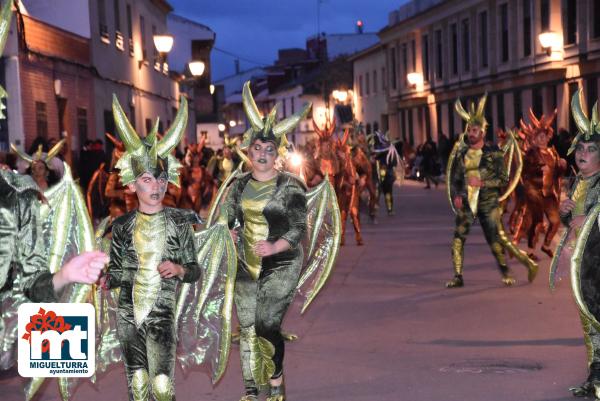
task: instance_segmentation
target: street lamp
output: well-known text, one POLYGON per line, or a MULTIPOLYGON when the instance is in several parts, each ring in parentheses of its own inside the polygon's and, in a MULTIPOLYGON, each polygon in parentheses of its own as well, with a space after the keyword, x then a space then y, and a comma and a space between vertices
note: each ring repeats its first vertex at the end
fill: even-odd
POLYGON ((164 34, 160 35, 153 35, 153 39, 155 47, 161 56, 163 56, 169 53, 173 47, 174 39, 172 35, 164 34))
POLYGON ((232 129, 233 128, 237 125, 236 121, 232 120, 229 121, 229 125, 232 129))
POLYGON ((221 123, 219 123, 217 127, 219 131, 219 132, 223 133, 226 129, 226 128, 225 124, 221 123))
POLYGON ((562 45, 561 35, 556 32, 550 31, 539 33, 538 38, 541 46, 548 56, 552 56, 553 52, 560 52, 562 45))
POLYGON ((190 72, 194 78, 198 78, 199 77, 204 73, 205 67, 205 63, 202 61, 193 61, 188 63, 188 65, 190 72))
POLYGON ((215 87, 214 84, 210 84, 209 89, 210 94, 213 95, 215 91, 215 87))
POLYGON ((407 74, 407 80, 410 85, 415 89, 417 89, 423 85, 424 80, 423 79, 423 75, 420 73, 416 72, 412 72, 407 74))
POLYGON ((348 91, 344 90, 334 90, 332 93, 332 97, 337 101, 341 103, 343 103, 347 100, 348 96, 348 91))

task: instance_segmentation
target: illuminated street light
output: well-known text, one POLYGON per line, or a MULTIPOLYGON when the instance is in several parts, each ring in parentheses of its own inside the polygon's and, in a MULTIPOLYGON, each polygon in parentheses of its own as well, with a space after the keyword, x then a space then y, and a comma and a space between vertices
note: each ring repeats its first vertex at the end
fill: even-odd
POLYGON ((562 46, 562 37, 558 33, 551 31, 546 31, 548 32, 543 32, 539 34, 538 38, 542 48, 546 52, 548 56, 552 56, 552 53, 556 51, 560 51, 562 46))
POLYGON ((218 127, 219 132, 224 132, 226 128, 225 124, 221 123, 219 123, 217 127, 218 127))
POLYGON ((213 95, 215 91, 215 87, 212 83, 209 87, 210 94, 213 95))
POLYGON ((205 68, 205 63, 202 61, 193 61, 187 64, 192 75, 192 76, 196 77, 196 78, 201 76, 204 72, 205 68))
POLYGON ((343 103, 347 100, 348 96, 348 92, 344 90, 335 90, 332 92, 332 96, 333 98, 341 103, 343 103))
POLYGON ((424 80, 423 79, 423 75, 420 73, 416 72, 412 72, 407 74, 407 80, 409 84, 415 88, 417 88, 423 85, 424 80))
POLYGON ((174 41, 173 35, 162 34, 164 35, 153 35, 153 39, 155 47, 161 55, 165 55, 171 51, 174 41))
POLYGON ((236 121, 232 120, 229 121, 229 126, 232 128, 236 126, 237 125, 236 121))

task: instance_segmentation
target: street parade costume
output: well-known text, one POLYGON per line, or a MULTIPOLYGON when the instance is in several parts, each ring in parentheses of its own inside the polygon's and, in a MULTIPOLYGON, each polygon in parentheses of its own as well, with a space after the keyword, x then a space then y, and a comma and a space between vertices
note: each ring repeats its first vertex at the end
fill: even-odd
MULTIPOLYGON (((94 248, 92 228, 79 187, 73 180, 68 164, 63 164, 64 171, 60 182, 42 192, 31 178, 0 169, 0 258, 0 364, 0 369, 7 369, 16 363, 18 322, 17 311, 21 304, 32 301, 37 302, 82 302, 91 291, 91 285, 72 284, 65 287, 60 294, 55 293, 52 277, 70 257, 94 248)), ((5 1, 0 12, 0 52, 4 49, 10 25, 12 1, 5 1)), ((32 156, 14 149, 21 158, 30 164, 39 161, 48 164, 60 150, 62 140, 45 155, 39 150, 32 156)), ((31 398, 44 379, 32 379, 26 390, 26 398, 31 398)), ((61 390, 67 391, 67 380, 62 378, 59 382, 61 390)), ((6 91, 0 87, 0 101, 7 96, 6 91)), ((0 107, 0 118, 5 118, 1 112, 5 107, 2 103, 0 107)))
MULTIPOLYGON (((452 245, 452 257, 455 277, 445 285, 450 288, 464 286, 463 277, 464 243, 475 218, 478 218, 483 230, 485 238, 495 259, 502 276, 502 280, 505 285, 512 285, 515 281, 510 274, 505 255, 505 248, 528 268, 528 281, 532 281, 537 273, 538 266, 508 240, 502 225, 499 202, 505 199, 515 187, 519 179, 522 166, 522 157, 513 134, 509 133, 511 140, 507 141, 504 150, 495 145, 484 145, 482 149, 472 149, 466 144, 466 130, 459 138, 449 157, 447 171, 447 194, 452 208, 456 214, 454 237, 452 245), (480 187, 473 187, 467 184, 469 177, 477 177, 484 184, 480 187), (517 167, 513 178, 509 180, 513 156, 516 155, 517 167), (455 210, 453 203, 454 197, 461 197, 463 208, 455 210), (508 155, 508 162, 505 162, 505 155, 508 155), (507 186, 505 193, 500 192, 507 186)), ((479 100, 477 109, 472 102, 468 113, 458 99, 455 104, 456 111, 466 122, 466 127, 477 125, 485 132, 487 124, 484 114, 486 95, 479 100)))
POLYGON ((345 231, 346 221, 349 215, 352 222, 355 233, 355 238, 357 245, 364 245, 362 237, 359 208, 359 193, 358 176, 355 164, 352 159, 351 148, 349 142, 349 132, 347 129, 342 138, 334 138, 335 128, 335 119, 327 123, 325 129, 321 130, 313 119, 313 125, 318 138, 318 152, 316 157, 317 173, 331 181, 335 189, 341 215, 341 244, 345 244, 345 231))
MULTIPOLYGON (((10 244, 17 244, 22 250, 19 263, 23 266, 30 263, 36 263, 43 267, 43 272, 37 272, 38 277, 32 290, 26 285, 19 285, 20 281, 29 282, 33 280, 15 269, 12 274, 13 286, 7 292, 2 294, 2 319, 5 330, 0 337, 1 344, 0 357, 4 368, 10 367, 16 360, 17 332, 17 310, 20 305, 31 300, 37 302, 87 302, 92 294, 92 286, 84 284, 70 284, 58 294, 53 293, 52 275, 60 270, 61 266, 72 257, 85 251, 94 250, 95 244, 92 226, 80 188, 73 179, 68 164, 64 163, 64 174, 60 182, 40 194, 45 202, 38 200, 38 189, 31 179, 23 176, 13 177, 13 188, 20 188, 15 191, 19 197, 26 195, 27 202, 20 205, 19 213, 26 213, 19 224, 25 224, 19 229, 23 238, 10 244), (28 256, 24 252, 28 250, 32 253, 28 256)), ((30 380, 25 389, 26 399, 31 399, 39 389, 45 379, 35 378, 30 380)), ((68 378, 58 378, 59 390, 65 399, 71 391, 68 378)), ((36 155, 26 156, 34 161, 36 155)), ((6 200, 12 199, 9 195, 6 200)))
MULTIPOLYGON (((227 356, 218 349, 219 338, 226 330, 211 333, 204 327, 210 314, 216 314, 213 328, 228 324, 231 315, 221 315, 222 303, 233 296, 221 287, 222 298, 209 306, 217 308, 207 312, 204 296, 215 282, 222 283, 227 280, 227 269, 233 267, 234 255, 233 245, 226 227, 220 225, 208 232, 194 233, 192 225, 199 222, 195 212, 165 207, 161 212, 149 215, 136 210, 117 218, 112 225, 112 239, 106 285, 112 290, 105 295, 99 294, 95 302, 102 321, 100 325, 102 334, 98 350, 100 371, 105 370, 110 363, 118 361, 120 352, 124 358, 128 382, 130 400, 147 400, 152 396, 158 401, 174 399, 175 391, 173 379, 175 362, 178 357, 183 368, 202 363, 211 355, 206 348, 217 347, 212 379, 217 380, 222 375, 227 356), (162 279, 157 270, 158 265, 166 260, 179 264, 186 270, 181 285, 176 278, 162 279), (215 275, 218 269, 224 269, 223 276, 210 282, 204 280, 195 284, 201 275, 215 275), (120 345, 120 350, 115 349, 115 328, 120 345)), ((113 111, 117 128, 126 150, 116 165, 123 185, 131 183, 146 171, 157 177, 165 173, 170 184, 178 185, 178 170, 182 165, 171 155, 171 151, 181 140, 187 124, 187 103, 183 97, 175 121, 160 141, 157 136, 157 123, 147 138, 141 139, 128 121, 115 96, 113 100, 113 111)), ((226 334, 222 339, 229 340, 226 334)))
MULTIPOLYGON (((574 247, 571 263, 571 282, 574 298, 578 307, 582 324, 588 359, 589 376, 583 384, 571 389, 575 396, 595 396, 595 400, 600 398, 600 294, 598 290, 600 283, 600 276, 597 269, 600 264, 600 206, 598 202, 600 195, 600 172, 586 178, 579 175, 569 192, 569 196, 577 205, 568 215, 560 216, 567 228, 560 242, 551 265, 550 276, 550 288, 554 289, 560 255, 565 247, 574 247), (574 233, 570 233, 569 223, 575 216, 587 216, 581 228, 574 233), (572 237, 576 238, 575 243, 569 243, 572 237)), ((582 110, 582 95, 579 90, 573 97, 571 104, 571 110, 579 132, 572 144, 570 151, 581 141, 600 143, 600 120, 598 116, 598 104, 594 105, 590 120, 582 110)))
POLYGON ((525 123, 521 118, 521 131, 525 138, 524 144, 526 148, 522 178, 524 202, 520 218, 521 222, 516 230, 515 239, 518 244, 521 237, 527 237, 528 247, 534 249, 536 246, 539 227, 544 224, 544 216, 546 216, 548 223, 542 247, 542 251, 552 257, 553 253, 550 246, 560 226, 559 208, 561 187, 561 178, 566 170, 566 162, 559 157, 553 146, 541 147, 536 144, 535 136, 543 132, 549 141, 553 134, 552 124, 556 116, 557 111, 548 116, 543 115, 538 119, 530 108, 529 112, 530 124, 525 123))
POLYGON ((390 140, 388 132, 384 133, 377 131, 373 134, 372 141, 372 151, 376 156, 376 168, 378 176, 379 186, 380 192, 383 193, 388 215, 394 215, 393 194, 393 189, 396 178, 396 167, 403 162, 396 147, 400 140, 394 141, 390 140))
MULTIPOLYGON (((240 339, 240 352, 242 371, 246 393, 242 400, 256 400, 261 387, 268 385, 270 379, 280 378, 283 372, 284 340, 281 331, 281 323, 297 289, 307 297, 302 310, 306 309, 324 285, 332 270, 339 248, 340 220, 336 197, 331 185, 327 179, 307 193, 305 184, 298 176, 285 172, 279 172, 273 179, 263 182, 255 180, 250 172, 243 174, 241 165, 223 184, 209 216, 207 226, 214 220, 224 222, 232 229, 238 228, 238 270, 235 285, 235 304, 241 328, 240 339), (289 250, 261 258, 254 253, 253 246, 259 239, 274 242, 280 239, 286 240, 290 245, 289 250), (216 209, 224 197, 218 218, 216 209)), ((292 130, 309 110, 310 104, 301 112, 276 124, 276 107, 265 119, 261 116, 252 97, 248 82, 243 88, 243 104, 252 127, 245 133, 241 147, 245 149, 257 140, 274 142, 281 157, 285 155, 287 142, 286 133, 292 130)), ((269 389, 269 401, 285 401, 284 384, 269 389)))

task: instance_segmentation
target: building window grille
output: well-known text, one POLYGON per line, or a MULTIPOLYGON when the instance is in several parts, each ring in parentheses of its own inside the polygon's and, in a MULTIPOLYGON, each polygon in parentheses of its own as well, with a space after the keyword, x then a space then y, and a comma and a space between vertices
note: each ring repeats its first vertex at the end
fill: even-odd
POLYGON ((412 72, 415 72, 416 70, 416 41, 413 39, 411 42, 411 54, 412 68, 412 72))
POLYGON ((106 5, 104 0, 98 0, 97 4, 98 8, 99 30, 101 41, 109 45, 110 41, 108 30, 106 14, 106 5))
POLYGON ((36 121, 36 130, 37 136, 44 138, 48 138, 48 125, 46 103, 44 102, 35 101, 36 121))
POLYGON ((488 16, 487 11, 484 11, 479 14, 480 30, 479 40, 480 60, 480 64, 481 68, 488 68, 488 16))
POLYGON ((368 95, 370 94, 370 75, 368 71, 365 75, 365 94, 368 95))
POLYGON ((463 68, 465 72, 469 72, 471 65, 470 61, 471 57, 470 32, 470 23, 469 19, 464 19, 462 22, 462 46, 463 64, 463 68))
POLYGON ((592 37, 595 38, 600 38, 600 1, 598 0, 592 0, 591 3, 592 10, 591 15, 591 19, 593 27, 592 32, 592 37))
MULTIPOLYGON (((395 48, 391 48, 393 49, 390 49, 390 78, 391 88, 395 90, 397 88, 396 77, 396 55, 395 48)), ((360 95, 362 96, 362 88, 360 91, 360 95)), ((362 85, 359 86, 362 87, 362 85)))
POLYGON ((363 97, 363 78, 361 74, 359 77, 359 96, 363 97))
POLYGON ((377 71, 375 70, 374 69, 372 73, 373 81, 373 93, 377 93, 377 71))
POLYGON ((128 44, 129 54, 133 57, 135 53, 134 49, 133 34, 132 16, 132 12, 131 5, 127 4, 126 8, 127 20, 127 24, 128 44))
POLYGON ((501 61, 506 63, 509 59, 509 34, 508 11, 508 6, 505 2, 505 4, 500 5, 500 23, 501 55, 501 61))
POLYGON ((404 44, 402 46, 402 57, 403 65, 402 63, 403 69, 402 73, 404 74, 400 75, 404 77, 405 86, 407 84, 406 77, 406 76, 408 72, 408 63, 407 46, 408 45, 404 44))
POLYGON ((454 75, 458 74, 458 39, 457 28, 456 24, 451 24, 450 29, 451 33, 452 53, 452 75, 454 75))
MULTIPOLYGON (((563 39, 565 44, 569 45, 577 43, 577 0, 562 0, 563 32, 563 39)), ((595 21, 596 25, 599 21, 595 21)))
POLYGON ((123 35, 121 31, 121 19, 120 4, 119 0, 113 0, 115 24, 115 45, 119 50, 124 51, 124 39, 123 35))
POLYGON ((140 16, 140 36, 142 51, 142 60, 147 61, 148 59, 146 39, 145 24, 145 18, 142 16, 140 16))
POLYGON ((82 145, 88 138, 88 134, 87 113, 87 109, 79 107, 77 109, 77 123, 79 140, 82 145))
POLYGON ((442 36, 442 32, 441 30, 437 30, 435 34, 436 36, 436 75, 438 79, 443 79, 443 49, 442 36))
POLYGON ((541 0, 540 5, 540 9, 541 31, 545 32, 550 30, 550 0, 541 0))
POLYGON ((429 80, 430 75, 429 56, 429 39, 428 35, 424 35, 422 39, 422 65, 423 71, 424 81, 428 82, 429 80))
POLYGON ((522 4, 523 6, 523 54, 525 57, 531 55, 532 45, 532 34, 531 11, 531 0, 523 0, 522 4))

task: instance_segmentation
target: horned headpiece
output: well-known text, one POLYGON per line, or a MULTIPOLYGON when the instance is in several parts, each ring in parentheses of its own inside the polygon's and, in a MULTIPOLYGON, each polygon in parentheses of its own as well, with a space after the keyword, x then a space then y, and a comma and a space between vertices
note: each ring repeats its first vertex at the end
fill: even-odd
POLYGON ((11 150, 19 156, 22 159, 30 165, 38 161, 45 163, 46 165, 60 152, 66 141, 66 139, 63 139, 58 142, 49 150, 47 154, 43 152, 43 147, 40 143, 37 150, 34 154, 30 155, 26 153, 19 150, 15 145, 11 143, 11 150))
POLYGON ((575 122, 579 131, 572 143, 567 154, 570 154, 574 149, 579 141, 592 141, 600 139, 597 135, 600 135, 600 120, 598 106, 598 101, 593 105, 590 120, 587 116, 582 107, 582 103, 583 93, 579 89, 574 95, 571 102, 571 111, 575 122))
POLYGON ((552 125, 557 115, 557 109, 555 109, 553 113, 547 116, 543 114, 538 120, 531 108, 529 108, 529 113, 530 124, 525 123, 525 122, 522 118, 520 121, 521 130, 527 137, 531 137, 535 132, 539 130, 545 130, 551 138, 554 132, 552 125))
POLYGON ((322 129, 319 127, 317 122, 313 119, 313 127, 316 133, 320 140, 328 140, 332 137, 335 132, 336 128, 336 122, 335 118, 330 119, 326 119, 325 127, 322 129))
POLYGON ((180 142, 184 134, 187 124, 188 114, 186 98, 182 96, 177 114, 174 121, 165 134, 163 138, 159 140, 157 133, 159 120, 157 119, 150 133, 144 138, 140 138, 130 123, 119 103, 117 97, 113 94, 113 113, 117 130, 125 148, 125 152, 116 165, 118 169, 123 185, 131 183, 143 173, 148 172, 157 177, 163 173, 167 174, 168 181, 179 187, 179 169, 182 164, 170 153, 180 142))
POLYGON ((462 119, 466 121, 467 125, 479 125, 484 131, 487 127, 488 123, 486 119, 484 114, 485 110, 485 106, 487 98, 487 91, 479 101, 476 109, 474 102, 470 103, 468 112, 464 109, 460 100, 461 99, 457 99, 455 103, 455 110, 459 115, 462 119))
POLYGON ((298 125, 300 121, 306 117, 311 107, 311 103, 309 103, 299 112, 277 123, 277 105, 273 107, 268 116, 264 117, 261 114, 255 102, 250 89, 250 82, 248 81, 244 84, 242 95, 244 109, 251 128, 244 133, 243 140, 241 146, 242 149, 247 149, 257 138, 265 142, 272 141, 276 146, 281 156, 285 155, 288 144, 286 134, 292 131, 298 125))

